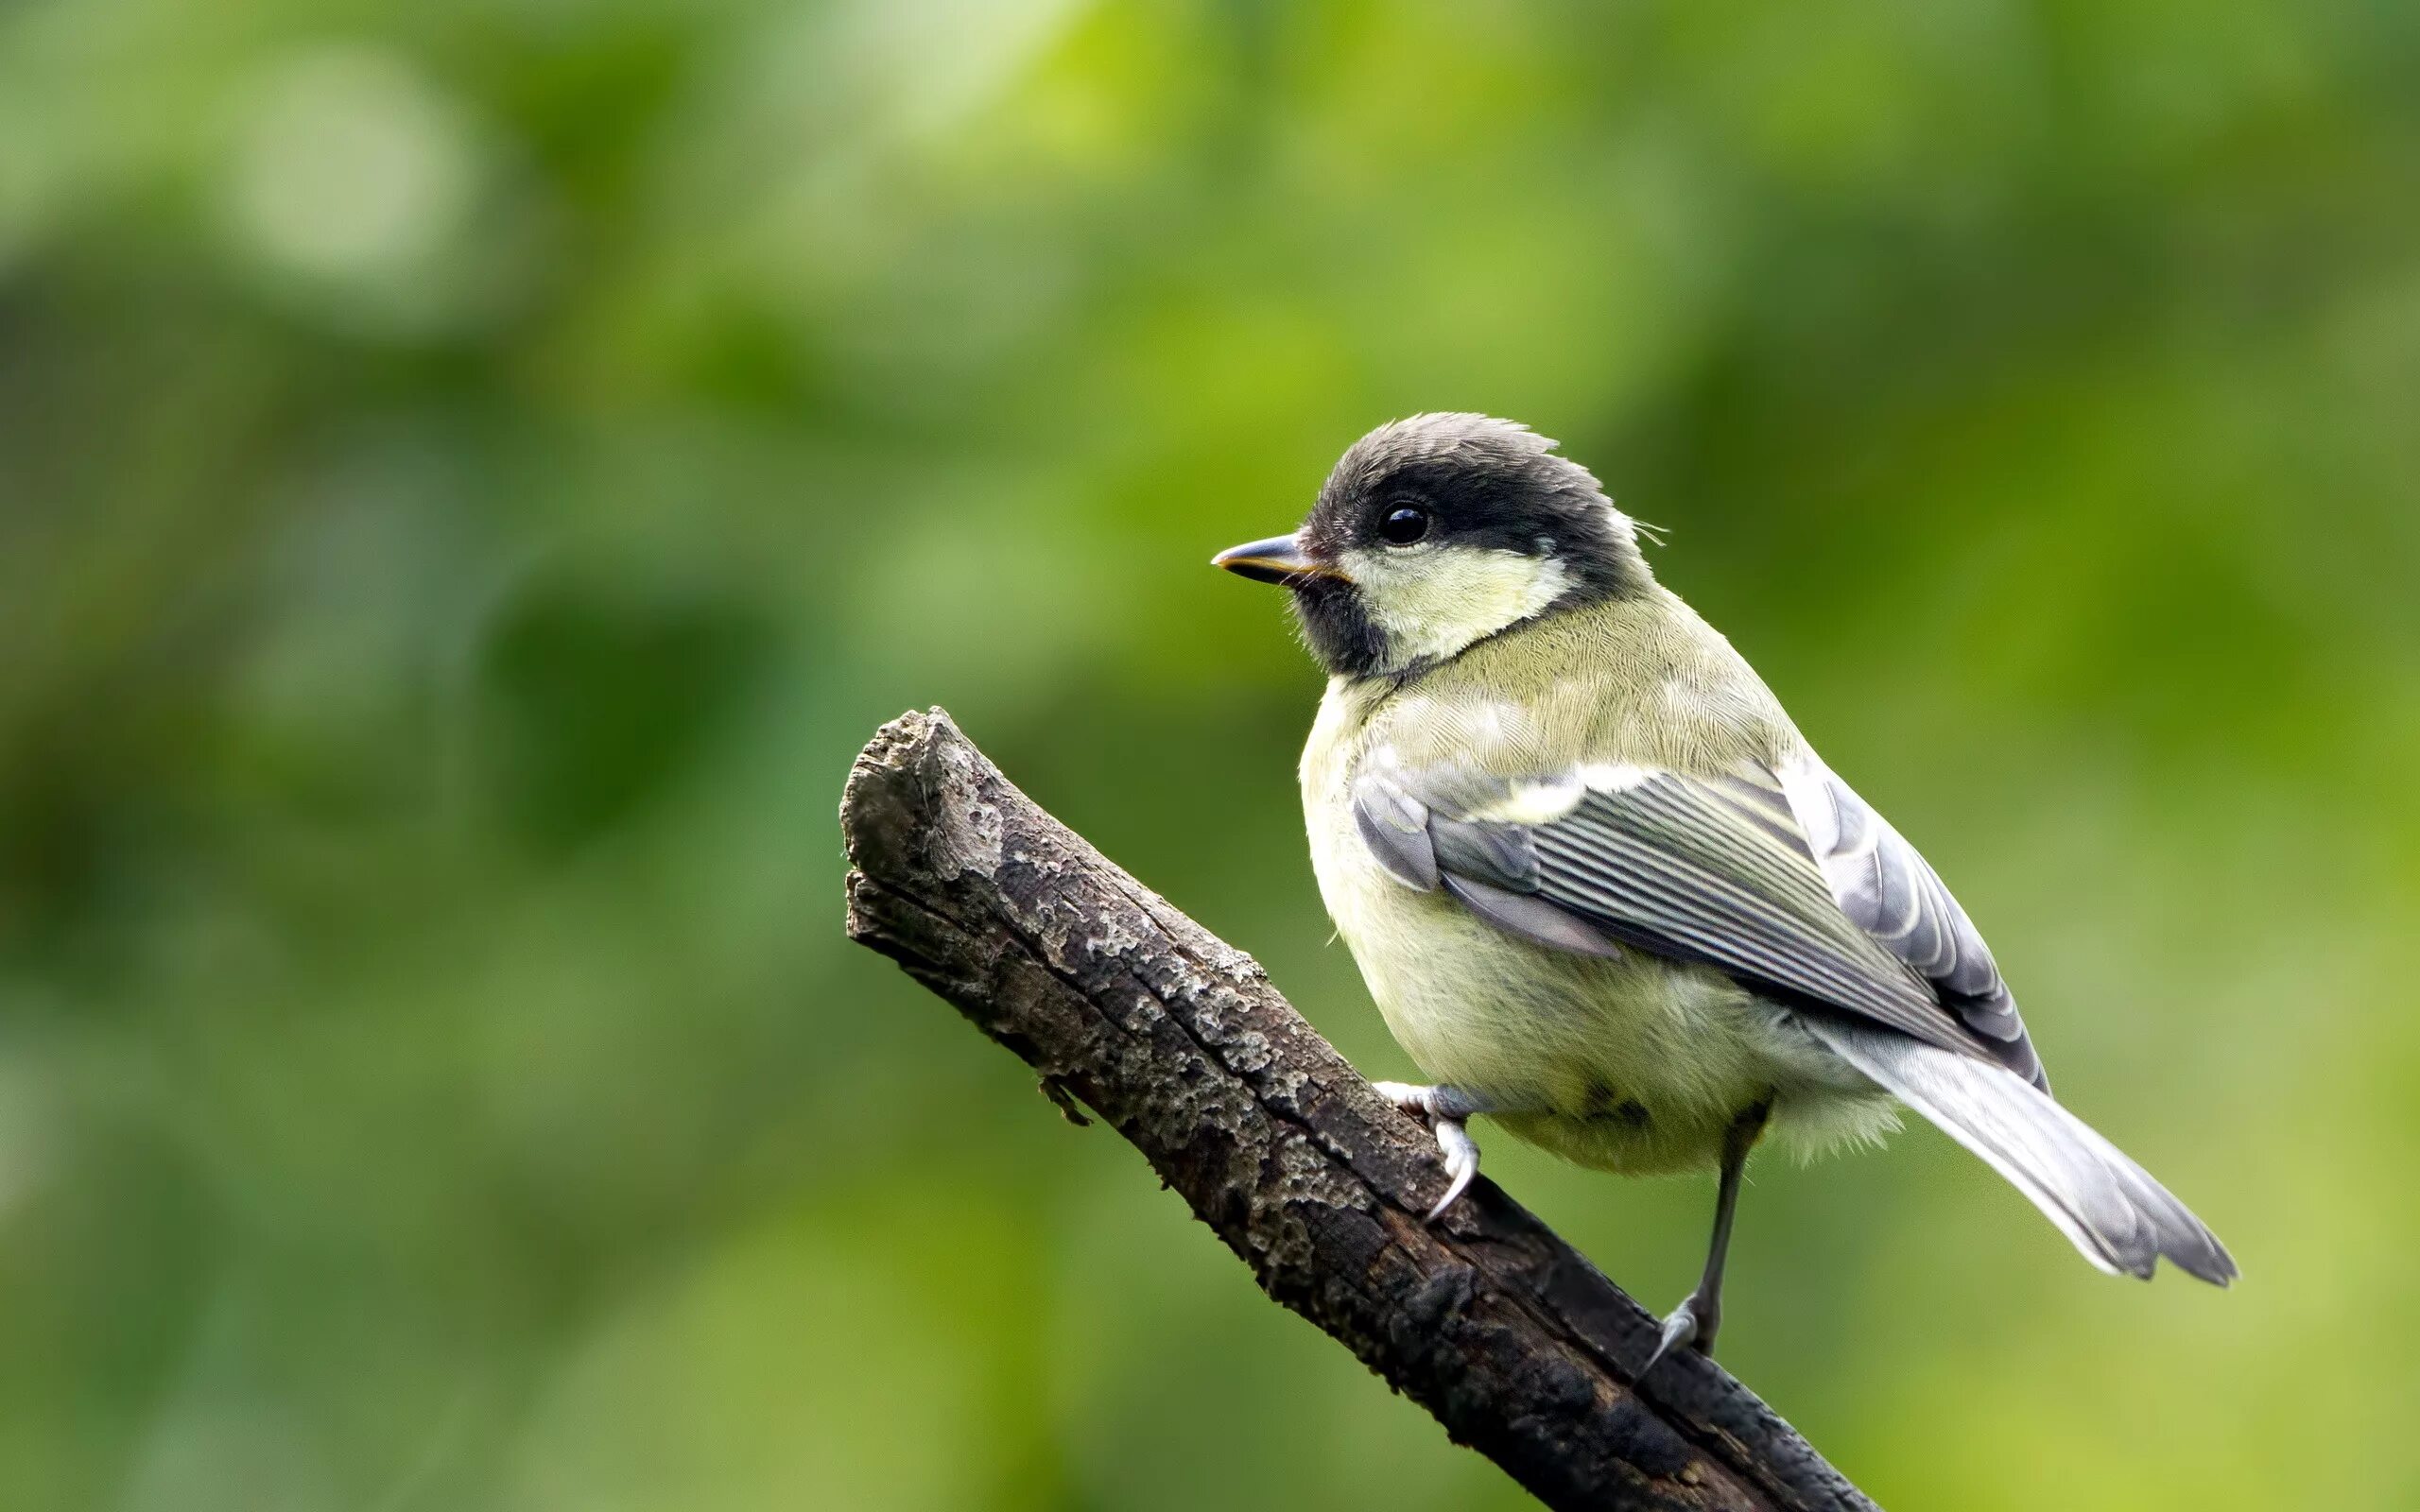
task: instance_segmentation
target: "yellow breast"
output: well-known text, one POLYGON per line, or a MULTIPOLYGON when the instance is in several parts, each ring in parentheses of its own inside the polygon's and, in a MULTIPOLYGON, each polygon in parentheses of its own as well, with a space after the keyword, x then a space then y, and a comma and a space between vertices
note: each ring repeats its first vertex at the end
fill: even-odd
POLYGON ((1352 815, 1351 782, 1364 742, 1357 689, 1333 688, 1305 753, 1303 776, 1313 864, 1324 902, 1393 1037, 1428 1079, 1473 1091, 1509 1109, 1498 1121, 1516 1135, 1593 1167, 1636 1172, 1696 1169, 1715 1161, 1723 1129, 1738 1108, 1766 1095, 1767 1037, 1744 992, 1717 972, 1633 952, 1612 961, 1547 950, 1491 927, 1443 892, 1418 892, 1384 871, 1361 839, 1352 815))

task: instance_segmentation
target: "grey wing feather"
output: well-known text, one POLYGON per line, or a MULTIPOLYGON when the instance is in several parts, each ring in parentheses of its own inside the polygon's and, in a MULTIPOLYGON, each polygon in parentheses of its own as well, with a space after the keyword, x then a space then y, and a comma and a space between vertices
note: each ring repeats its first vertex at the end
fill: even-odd
POLYGON ((1377 860, 1393 877, 1419 891, 1433 890, 1439 885, 1440 873, 1429 832, 1429 810, 1395 783, 1374 775, 1365 777, 1355 786, 1353 810, 1357 831, 1377 860))
POLYGON ((1506 876, 1523 865, 1517 840, 1510 835, 1487 833, 1466 825, 1435 826, 1429 805, 1409 794, 1389 773, 1367 773, 1355 784, 1353 810, 1357 828, 1374 856, 1393 878, 1417 890, 1433 891, 1442 886, 1465 906, 1495 926, 1549 947, 1608 957, 1619 954, 1619 946, 1590 923, 1528 890, 1516 890, 1478 879, 1506 876))
POLYGON ((2048 1076, 2031 1044, 2014 999, 1979 931, 1920 852, 1810 752, 1783 765, 1777 780, 1842 913, 1931 984, 1943 1004, 1971 1030, 1996 1042, 1998 1057, 2047 1091, 2048 1076))
POLYGON ((1716 966, 1788 994, 1856 1013, 1948 1048, 1968 1049, 1968 1040, 1942 1013, 1931 993, 1841 914, 1801 846, 1792 850, 1762 823, 1739 823, 1741 795, 1667 772, 1617 790, 1588 792, 1567 816, 1529 830, 1537 890, 1566 907, 1642 932, 1641 943, 1716 966))
POLYGON ((1443 886, 1467 908, 1495 926, 1549 947, 1609 958, 1620 955, 1621 946, 1585 920, 1542 898, 1501 888, 1448 872, 1443 875, 1443 886))
POLYGON ((1655 953, 1706 963, 1789 998, 1865 1018, 1949 1050, 1993 1056, 2029 1076, 2039 1069, 2024 1040, 1981 1035, 1945 1005, 1939 988, 1872 928, 1850 916, 1811 850, 1793 805, 1776 775, 1758 767, 1716 780, 1634 769, 1588 769, 1547 782, 1527 784, 1457 769, 1413 773, 1374 761, 1359 775, 1354 789, 1356 819, 1377 859, 1399 880, 1426 891, 1446 885, 1474 911, 1503 929, 1557 949, 1589 949, 1579 941, 1627 942, 1655 953))

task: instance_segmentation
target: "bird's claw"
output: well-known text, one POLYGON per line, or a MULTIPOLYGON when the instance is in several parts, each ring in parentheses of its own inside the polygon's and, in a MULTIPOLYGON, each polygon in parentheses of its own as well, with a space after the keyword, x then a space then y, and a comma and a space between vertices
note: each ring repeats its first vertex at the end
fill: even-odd
POLYGON ((1711 1329, 1703 1331, 1698 1314, 1699 1298, 1695 1293, 1682 1301, 1663 1322, 1658 1345, 1637 1375, 1643 1380, 1671 1349, 1685 1346, 1695 1346, 1702 1354, 1711 1355, 1711 1329))
POLYGON ((1464 1124, 1465 1113, 1456 1103, 1457 1094, 1447 1088, 1392 1082, 1374 1082, 1374 1089, 1403 1110, 1426 1118, 1431 1124, 1448 1179, 1448 1188, 1426 1217, 1432 1224, 1464 1194, 1478 1174, 1480 1155, 1464 1124))
POLYGON ((1427 1215, 1427 1221, 1433 1223, 1462 1195, 1478 1174, 1479 1163, 1478 1149, 1463 1123, 1458 1120, 1439 1119, 1433 1127, 1449 1180, 1447 1190, 1427 1215))

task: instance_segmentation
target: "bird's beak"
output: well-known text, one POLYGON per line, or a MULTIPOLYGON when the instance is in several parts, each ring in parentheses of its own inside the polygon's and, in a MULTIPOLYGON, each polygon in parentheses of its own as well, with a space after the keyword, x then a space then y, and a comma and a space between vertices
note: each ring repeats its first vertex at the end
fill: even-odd
POLYGON ((1291 587, 1305 578, 1346 579, 1344 573, 1305 554, 1295 535, 1285 535, 1232 547, 1215 556, 1212 564, 1251 579, 1291 587))

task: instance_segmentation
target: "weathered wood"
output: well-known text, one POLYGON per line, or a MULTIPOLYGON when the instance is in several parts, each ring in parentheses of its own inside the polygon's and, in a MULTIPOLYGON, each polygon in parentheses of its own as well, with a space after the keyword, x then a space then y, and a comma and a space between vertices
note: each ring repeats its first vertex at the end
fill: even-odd
POLYGON ((937 710, 885 725, 857 759, 842 803, 851 936, 889 956, 1035 1069, 1055 1099, 1077 1098, 1134 1144, 1278 1301, 1314 1322, 1550 1506, 1559 1509, 1851 1509, 1872 1504, 1770 1409, 1709 1360, 1688 1352, 1663 1363, 1642 1388, 1632 1378, 1657 1340, 1656 1321, 1541 1223, 1484 1179, 1436 1226, 1421 1220, 1443 1181, 1428 1131, 1384 1101, 1276 991, 1257 964, 1147 889, 1025 797, 937 710))

